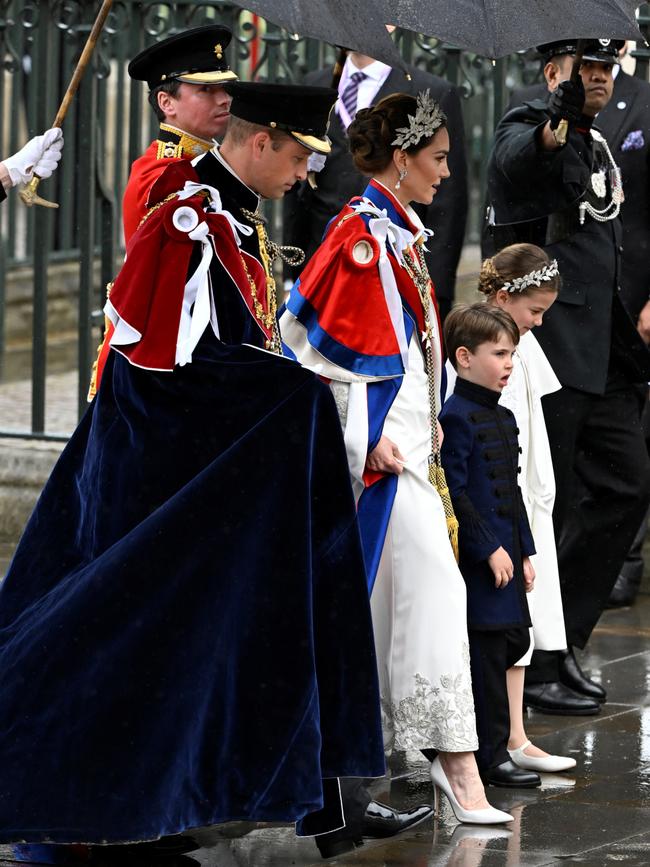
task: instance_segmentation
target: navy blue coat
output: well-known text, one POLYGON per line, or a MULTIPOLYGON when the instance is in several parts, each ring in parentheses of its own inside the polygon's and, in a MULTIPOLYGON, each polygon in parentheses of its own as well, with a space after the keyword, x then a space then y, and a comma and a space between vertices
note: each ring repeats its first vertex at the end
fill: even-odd
POLYGON ((459 565, 467 586, 468 600, 468 625, 470 629, 503 629, 518 626, 530 626, 530 619, 523 579, 523 558, 536 552, 517 478, 519 453, 516 422, 511 411, 498 404, 500 394, 459 378, 453 394, 446 402, 440 415, 444 436, 441 455, 453 503, 460 525, 460 556, 459 565), (509 553, 514 565, 514 578, 505 588, 497 589, 487 558, 501 546, 509 553))

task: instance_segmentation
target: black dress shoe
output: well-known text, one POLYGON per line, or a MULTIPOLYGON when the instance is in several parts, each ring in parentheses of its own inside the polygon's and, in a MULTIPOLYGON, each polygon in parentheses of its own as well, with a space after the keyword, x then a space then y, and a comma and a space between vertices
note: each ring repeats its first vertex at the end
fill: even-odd
POLYGON ((567 650, 559 652, 559 677, 561 682, 566 686, 572 690, 588 697, 602 703, 606 701, 606 693, 602 686, 586 676, 582 671, 575 657, 574 650, 570 647, 567 650))
MULTIPOLYGON (((359 838, 355 840, 351 837, 334 839, 330 839, 330 833, 315 836, 316 844, 323 859, 337 857, 346 854, 363 845, 363 840, 359 838)), ((331 832, 337 834, 341 832, 331 832)))
POLYGON ((383 838, 393 836, 408 829, 430 817, 433 813, 433 807, 429 805, 420 805, 407 811, 400 811, 376 801, 371 801, 366 810, 362 826, 362 836, 368 838, 383 838))
POLYGON ((524 686, 524 705, 528 707, 546 714, 571 715, 595 715, 600 713, 601 707, 600 703, 594 699, 577 693, 558 681, 532 684, 524 686))
POLYGON ((533 788, 541 785, 541 778, 536 772, 525 770, 516 765, 513 761, 508 760, 500 764, 488 769, 481 775, 485 783, 498 787, 521 788, 533 788))
POLYGON ((387 838, 409 829, 433 815, 433 808, 429 805, 422 805, 406 811, 400 811, 376 801, 371 801, 366 810, 358 832, 347 828, 329 833, 316 836, 315 840, 322 857, 327 858, 339 856, 347 853, 362 845, 364 838, 374 839, 387 838))
POLYGON ((609 597, 607 604, 608 608, 624 607, 633 605, 639 592, 642 575, 627 573, 624 568, 619 575, 609 597))

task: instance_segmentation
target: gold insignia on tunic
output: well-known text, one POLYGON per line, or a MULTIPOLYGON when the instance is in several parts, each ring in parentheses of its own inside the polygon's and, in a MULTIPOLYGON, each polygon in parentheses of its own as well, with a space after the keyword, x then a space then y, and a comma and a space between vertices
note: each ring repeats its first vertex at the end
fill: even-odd
POLYGON ((221 60, 223 57, 223 49, 221 44, 216 44, 214 50, 214 52, 218 60, 221 60))
POLYGON ((198 156, 208 151, 212 146, 212 142, 196 138, 189 135, 183 131, 171 126, 167 124, 161 123, 159 128, 164 132, 170 133, 175 140, 169 141, 163 141, 161 137, 158 141, 157 159, 182 158, 188 156, 198 156))
POLYGON ((183 150, 180 143, 167 142, 158 140, 157 159, 181 158, 183 154, 183 150))

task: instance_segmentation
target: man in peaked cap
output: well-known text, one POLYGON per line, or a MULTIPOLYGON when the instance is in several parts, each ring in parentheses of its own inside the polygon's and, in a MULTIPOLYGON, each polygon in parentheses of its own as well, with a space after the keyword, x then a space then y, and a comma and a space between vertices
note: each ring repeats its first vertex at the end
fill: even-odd
POLYGON ((127 70, 133 79, 147 82, 149 89, 149 102, 160 123, 159 133, 142 157, 134 162, 124 194, 123 206, 124 231, 127 244, 146 212, 146 200, 151 187, 170 161, 193 158, 209 150, 214 140, 223 136, 228 123, 230 98, 224 85, 237 79, 236 74, 229 68, 226 52, 232 37, 231 29, 222 25, 207 25, 176 34, 145 49, 132 60, 127 70))
MULTIPOLYGON (((13 736, 1 742, 0 841, 114 843, 152 840, 231 820, 291 822, 318 814, 309 832, 325 832, 344 825, 338 779, 382 776, 384 761, 375 654, 362 553, 341 428, 332 392, 315 374, 282 355, 277 325, 273 259, 294 254, 271 243, 258 208, 262 198, 279 198, 305 174, 309 153, 328 150, 327 119, 336 94, 324 88, 232 84, 231 121, 223 143, 198 158, 171 163, 151 190, 148 215, 134 235, 105 309, 115 328, 99 391, 56 465, 0 589, 0 714, 13 736), (74 750, 69 750, 69 729, 53 722, 64 719, 74 728, 74 750)), ((364 801, 351 837, 393 835, 415 819, 364 801)))
POLYGON ((543 403, 556 483, 554 521, 567 642, 565 650, 536 650, 526 674, 525 702, 542 713, 595 714, 607 697, 602 685, 583 674, 572 648, 584 648, 603 608, 647 508, 650 491, 650 470, 640 419, 640 385, 650 377, 650 355, 624 305, 620 291, 622 228, 619 213, 624 200, 617 155, 599 128, 600 113, 609 105, 613 91, 613 71, 623 41, 587 39, 577 82, 570 79, 578 39, 540 45, 549 94, 543 99, 529 99, 506 114, 498 126, 488 169, 488 193, 492 209, 492 235, 497 249, 518 240, 540 244, 558 261, 562 282, 558 298, 534 333, 563 387, 560 391, 544 396, 543 403), (561 120, 569 122, 566 137, 561 136, 561 120))

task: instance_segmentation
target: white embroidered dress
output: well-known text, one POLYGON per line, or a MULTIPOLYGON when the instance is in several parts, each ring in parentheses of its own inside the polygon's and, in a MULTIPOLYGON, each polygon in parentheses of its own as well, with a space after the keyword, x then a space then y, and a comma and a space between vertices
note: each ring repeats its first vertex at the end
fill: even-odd
MULTIPOLYGON (((466 617, 466 590, 449 541, 443 505, 437 492, 428 480, 428 459, 431 448, 428 382, 419 334, 415 330, 408 345, 403 337, 402 353, 406 370, 400 389, 385 419, 383 434, 397 445, 406 462, 400 475, 371 600, 380 685, 386 753, 393 749, 409 751, 428 748, 446 751, 472 751, 478 748, 471 683, 466 617)), ((362 476, 367 458, 368 426, 367 383, 373 380, 339 368, 310 348, 302 325, 285 313, 280 322, 283 339, 302 363, 329 379, 339 409, 355 495, 359 497, 363 489, 362 476)), ((393 320, 396 334, 403 330, 402 307, 386 252, 389 243, 399 257, 425 231, 416 214, 409 207, 407 216, 419 229, 417 236, 387 221, 385 211, 370 221, 370 230, 381 249, 379 268, 389 307, 396 311, 393 320), (394 292, 388 285, 392 277, 394 292)), ((431 304, 430 319, 435 325, 434 346, 438 395, 442 357, 437 318, 431 304)))

